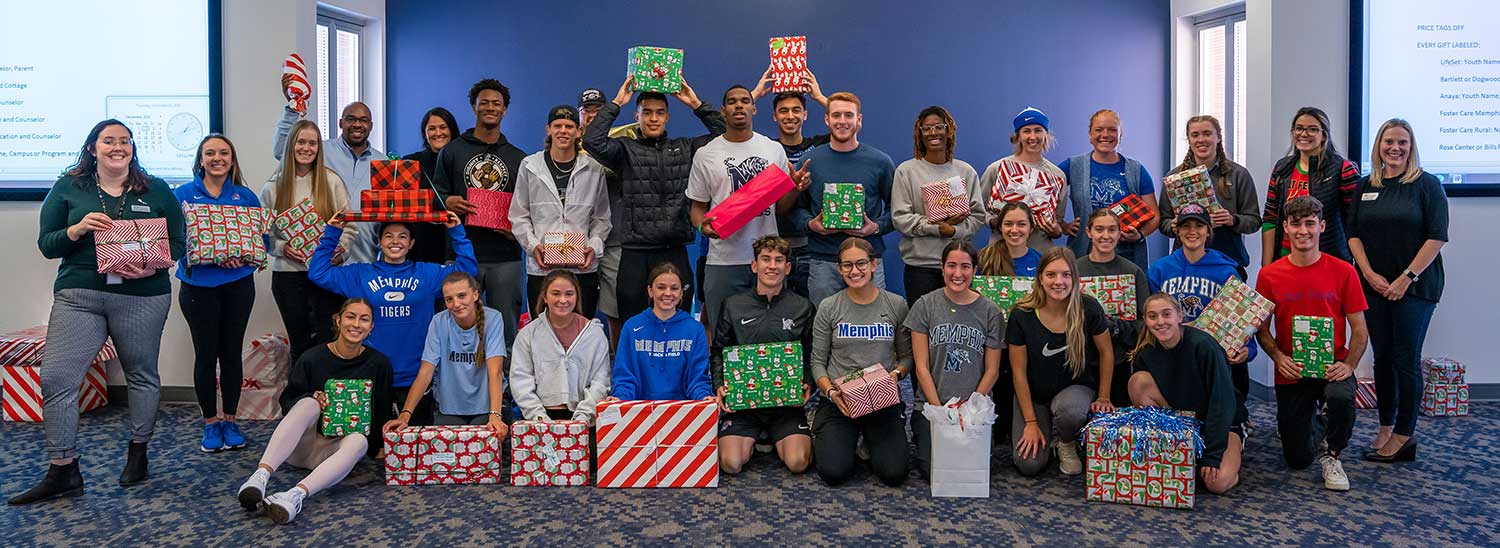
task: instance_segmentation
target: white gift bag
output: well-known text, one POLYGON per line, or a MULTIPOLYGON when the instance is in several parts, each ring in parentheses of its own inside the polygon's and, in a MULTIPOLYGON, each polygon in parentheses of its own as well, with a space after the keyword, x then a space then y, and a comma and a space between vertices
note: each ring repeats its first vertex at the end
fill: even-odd
POLYGON ((993 399, 976 392, 960 405, 955 397, 945 406, 925 405, 922 413, 929 422, 932 442, 930 461, 930 475, 931 495, 935 497, 957 497, 988 498, 990 485, 990 452, 992 430, 996 417, 993 399))

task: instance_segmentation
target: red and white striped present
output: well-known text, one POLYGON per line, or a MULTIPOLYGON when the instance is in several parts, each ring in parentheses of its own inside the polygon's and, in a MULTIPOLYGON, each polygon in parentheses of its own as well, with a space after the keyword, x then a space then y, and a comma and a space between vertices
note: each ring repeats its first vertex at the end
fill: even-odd
POLYGON ((921 186, 922 197, 925 208, 925 218, 930 222, 936 223, 954 216, 969 212, 970 204, 963 180, 959 177, 955 176, 942 181, 928 183, 921 186))
POLYGON ((991 190, 991 208, 998 212, 1007 202, 1018 202, 1027 206, 1032 211, 1038 222, 1056 222, 1060 195, 1065 185, 1065 181, 1060 175, 1034 168, 1011 158, 1004 158, 997 163, 997 178, 991 190))
POLYGON ((634 400, 600 403, 596 423, 598 473, 596 485, 603 488, 651 488, 716 487, 718 483, 717 404, 710 401, 655 401, 634 400))
POLYGON ((408 427, 396 432, 385 433, 385 480, 387 485, 490 484, 499 483, 501 476, 501 437, 487 426, 426 426, 422 427, 408 427))
MULTIPOLYGON (((39 422, 43 421, 40 375, 40 368, 47 335, 47 325, 41 325, 0 336, 0 390, 2 394, 3 420, 18 422, 39 422)), ((105 364, 118 358, 113 342, 107 340, 86 374, 80 389, 79 401, 81 413, 104 407, 108 403, 105 364)))
POLYGON ((127 265, 142 265, 147 269, 158 269, 169 268, 177 264, 172 260, 168 237, 168 230, 165 217, 130 220, 112 220, 111 228, 94 233, 97 261, 97 273, 117 272, 127 265))
POLYGON ((511 484, 518 486, 587 486, 589 479, 589 429, 586 421, 516 421, 511 428, 511 484))
MULTIPOLYGON (((251 341, 250 347, 242 355, 243 371, 240 398, 236 416, 237 420, 275 420, 281 417, 279 397, 287 382, 290 363, 290 346, 286 335, 281 333, 268 333, 251 341)), ((222 396, 218 399, 222 414, 222 396)))
POLYGON ((1355 407, 1358 409, 1377 409, 1377 399, 1374 379, 1364 378, 1358 378, 1357 381, 1355 397, 1355 407))
POLYGON ((542 259, 549 267, 581 267, 585 261, 586 242, 584 234, 576 232, 550 232, 543 235, 542 250, 542 259))
POLYGON ((898 383, 890 375, 883 365, 875 364, 858 371, 854 371, 839 379, 833 381, 836 388, 841 392, 849 413, 849 418, 856 418, 901 403, 898 383))

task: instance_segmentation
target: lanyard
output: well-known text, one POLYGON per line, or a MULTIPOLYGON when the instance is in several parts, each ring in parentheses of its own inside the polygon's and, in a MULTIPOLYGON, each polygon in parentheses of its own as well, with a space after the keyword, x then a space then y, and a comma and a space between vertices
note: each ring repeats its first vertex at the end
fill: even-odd
POLYGON ((112 215, 109 208, 106 204, 105 195, 96 178, 96 187, 101 207, 101 211, 107 215, 112 219, 119 219, 123 216, 123 212, 126 200, 126 191, 122 187, 122 192, 117 205, 112 215))

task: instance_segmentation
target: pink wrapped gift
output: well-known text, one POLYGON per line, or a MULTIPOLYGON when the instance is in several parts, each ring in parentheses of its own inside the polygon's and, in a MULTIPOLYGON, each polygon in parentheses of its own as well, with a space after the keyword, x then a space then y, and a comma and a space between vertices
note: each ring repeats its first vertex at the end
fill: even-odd
MULTIPOLYGON (((281 417, 279 396, 287 384, 290 363, 290 346, 286 335, 281 333, 269 333, 252 340, 249 348, 242 354, 243 372, 240 397, 236 417, 241 420, 275 420, 281 417)), ((222 396, 219 405, 222 414, 222 396)))
POLYGON ((94 233, 97 259, 97 270, 100 274, 117 272, 127 265, 143 266, 148 270, 174 267, 168 240, 168 230, 165 217, 130 220, 112 220, 111 228, 94 233))
POLYGON ((542 259, 550 267, 581 267, 585 263, 587 247, 584 234, 575 232, 550 232, 544 234, 542 244, 542 259))
POLYGON ((768 208, 789 191, 795 188, 795 182, 778 166, 771 163, 740 188, 729 195, 724 201, 717 204, 705 214, 711 228, 722 238, 728 238, 754 218, 766 212, 768 208))
POLYGON ((467 200, 474 204, 477 211, 464 216, 465 225, 509 231, 513 228, 509 218, 509 214, 513 193, 484 189, 472 188, 467 190, 467 200))
POLYGON ((922 185, 921 189, 925 210, 925 216, 928 221, 936 223, 957 215, 969 213, 970 205, 963 180, 956 176, 943 181, 932 182, 922 185))
POLYGON ((875 364, 858 371, 852 372, 833 382, 842 395, 849 412, 849 418, 856 418, 900 403, 899 386, 882 364, 875 364))

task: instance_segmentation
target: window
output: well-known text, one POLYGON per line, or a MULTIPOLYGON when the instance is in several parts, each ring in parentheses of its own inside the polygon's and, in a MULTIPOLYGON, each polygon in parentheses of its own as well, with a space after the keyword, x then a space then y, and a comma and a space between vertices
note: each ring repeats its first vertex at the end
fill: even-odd
POLYGON ((320 10, 317 20, 317 48, 316 107, 319 125, 324 139, 332 139, 338 126, 337 122, 342 108, 350 103, 361 100, 361 84, 360 44, 363 25, 348 18, 320 10))
POLYGON ((1197 77, 1198 88, 1195 114, 1207 114, 1215 116, 1223 126, 1223 144, 1229 158, 1242 161, 1245 156, 1246 136, 1245 130, 1247 114, 1245 97, 1246 85, 1246 27, 1244 11, 1228 14, 1221 13, 1200 19, 1195 25, 1198 52, 1197 77))

